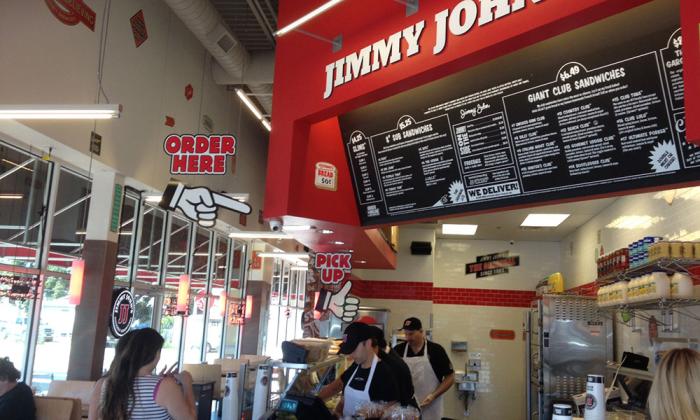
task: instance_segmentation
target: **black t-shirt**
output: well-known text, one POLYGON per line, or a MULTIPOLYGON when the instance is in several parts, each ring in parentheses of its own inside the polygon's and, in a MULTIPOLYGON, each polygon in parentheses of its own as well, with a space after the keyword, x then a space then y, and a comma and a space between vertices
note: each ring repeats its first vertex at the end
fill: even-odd
MULTIPOLYGON (((369 392, 370 400, 375 402, 382 401, 388 402, 399 401, 399 393, 397 384, 392 371, 387 363, 379 361, 376 366, 373 378, 369 388, 369 392)), ((365 389, 366 384, 371 368, 363 369, 354 363, 340 376, 344 387, 347 386, 349 380, 353 373, 357 368, 357 372, 349 386, 355 389, 361 391, 365 389)))
POLYGON ((402 406, 410 405, 419 408, 418 404, 414 397, 414 393, 415 393, 410 370, 407 365, 399 355, 391 349, 388 354, 382 351, 379 352, 379 358, 389 366, 393 374, 398 387, 399 395, 399 401, 402 406))
POLYGON ((0 419, 7 420, 35 420, 36 411, 33 394, 31 388, 22 382, 20 382, 12 389, 0 397, 0 419))
MULTIPOLYGON (((454 373, 453 367, 445 351, 441 345, 430 341, 427 341, 429 360, 435 374, 439 381, 442 382, 446 376, 454 373)), ((394 349, 400 357, 403 357, 407 344, 405 343, 398 344, 394 349)), ((415 355, 409 345, 408 347, 407 357, 424 356, 425 346, 415 355)))

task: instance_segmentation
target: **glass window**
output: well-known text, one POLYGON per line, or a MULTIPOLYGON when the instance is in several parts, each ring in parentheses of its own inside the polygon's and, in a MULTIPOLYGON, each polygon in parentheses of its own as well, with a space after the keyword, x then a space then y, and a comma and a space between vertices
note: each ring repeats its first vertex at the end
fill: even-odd
POLYGON ((165 281, 165 287, 177 290, 180 275, 185 274, 188 260, 188 252, 191 224, 184 220, 174 216, 170 216, 170 229, 168 241, 169 246, 167 256, 167 261, 165 281))
POLYGON ((131 196, 127 193, 124 198, 121 213, 120 226, 118 242, 118 251, 116 268, 115 273, 115 281, 129 283, 129 270, 131 266, 132 245, 135 238, 134 228, 137 224, 135 218, 138 205, 138 198, 131 196))
POLYGON ((32 304, 31 300, 23 300, 10 296, 10 291, 13 286, 9 283, 19 279, 26 281, 37 281, 38 276, 28 276, 6 271, 0 271, 0 342, 2 342, 2 351, 0 351, 0 357, 8 357, 20 371, 24 363, 26 350, 28 345, 29 332, 31 324, 30 320, 32 304))
POLYGON ((44 281, 43 294, 43 300, 40 317, 38 339, 35 353, 32 385, 38 393, 45 394, 51 380, 66 380, 67 374, 75 313, 75 306, 68 304, 69 277, 47 276, 44 281))
POLYGON ((170 304, 170 299, 175 297, 175 293, 170 293, 165 296, 163 308, 163 314, 160 323, 160 332, 165 341, 161 353, 161 357, 158 370, 160 370, 160 367, 166 365, 169 367, 173 364, 179 361, 179 349, 182 330, 182 325, 183 317, 175 314, 171 311, 174 309, 170 304))
POLYGON ((49 256, 48 261, 48 270, 69 274, 72 261, 81 257, 86 230, 90 197, 91 185, 90 180, 67 169, 61 168, 59 178, 49 256))
POLYGON ((13 265, 25 267, 38 267, 37 257, 38 253, 42 210, 45 205, 49 181, 50 163, 32 155, 17 150, 0 141, 0 264, 13 265))
MULTIPOLYGON (((151 327, 154 313, 155 298, 152 296, 140 294, 137 292, 134 297, 135 308, 134 317, 130 330, 151 327)), ((107 372, 114 357, 115 348, 117 341, 109 331, 107 337, 107 342, 103 362, 103 372, 107 372)))
MULTIPOLYGON (((184 354, 184 363, 198 363, 202 361, 202 348, 204 336, 204 332, 206 309, 210 301, 207 291, 208 273, 209 267, 210 231, 197 227, 194 244, 192 270, 190 286, 190 315, 187 320, 186 327, 186 336, 184 354)), ((206 350, 209 350, 213 346, 205 342, 206 350)))
POLYGON ((227 298, 222 299, 222 296, 227 296, 226 287, 226 265, 228 256, 229 240, 224 236, 217 234, 215 238, 215 243, 212 268, 212 279, 211 294, 213 303, 208 317, 206 348, 205 359, 208 363, 212 363, 215 359, 219 357, 225 316, 229 301, 227 298))
POLYGON ((161 252, 165 235, 165 220, 166 212, 159 208, 149 205, 145 205, 141 225, 141 236, 138 255, 138 269, 135 277, 137 282, 152 285, 157 285, 159 281, 159 275, 161 267, 161 252))
MULTIPOLYGON (((229 272, 228 290, 230 302, 229 309, 231 309, 231 305, 241 305, 245 300, 242 294, 244 286, 243 281, 245 275, 244 266, 246 251, 246 246, 244 242, 232 241, 233 247, 233 252, 229 272)), ((225 331, 224 349, 223 353, 224 357, 237 357, 239 341, 240 325, 232 321, 234 319, 228 319, 225 331)))

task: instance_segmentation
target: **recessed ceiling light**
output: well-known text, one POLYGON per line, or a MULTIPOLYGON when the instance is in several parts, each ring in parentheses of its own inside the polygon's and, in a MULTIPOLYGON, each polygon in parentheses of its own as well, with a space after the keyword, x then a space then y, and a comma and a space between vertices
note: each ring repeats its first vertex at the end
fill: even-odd
POLYGON ((327 229, 321 229, 323 230, 318 231, 322 234, 328 235, 329 234, 333 234, 334 232, 333 230, 327 229))
POLYGON ((363 264, 367 262, 366 260, 356 260, 355 263, 363 264))
POLYGON ((477 231, 478 225, 463 224, 442 224, 442 234, 447 235, 468 235, 470 236, 475 235, 476 231, 477 231))
POLYGON ((646 229, 663 220, 663 217, 654 217, 647 215, 627 215, 619 217, 606 226, 607 228, 616 229, 646 229))
POLYGON ((346 244, 342 241, 333 241, 332 244, 337 245, 343 245, 346 244))
POLYGON ((526 218, 521 224, 521 227, 557 227, 571 215, 568 214, 529 214, 526 218))

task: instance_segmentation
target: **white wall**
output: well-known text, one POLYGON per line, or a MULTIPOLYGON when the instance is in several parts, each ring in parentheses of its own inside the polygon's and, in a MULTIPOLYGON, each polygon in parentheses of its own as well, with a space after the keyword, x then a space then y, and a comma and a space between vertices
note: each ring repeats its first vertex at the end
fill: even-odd
POLYGON ((686 241, 700 240, 700 220, 698 213, 700 202, 700 187, 679 190, 671 206, 663 198, 664 193, 652 193, 623 196, 590 220, 561 242, 561 251, 562 271, 567 281, 566 288, 570 288, 595 281, 597 274, 595 261, 601 244, 605 253, 626 247, 631 243, 645 236, 660 236, 668 239, 686 241), (631 215, 656 217, 659 221, 648 228, 630 229, 613 229, 605 227, 619 217, 631 215))
POLYGON ((399 248, 397 258, 397 265, 395 270, 371 270, 353 269, 353 273, 362 279, 393 281, 424 282, 429 282, 433 281, 433 265, 435 249, 435 233, 434 229, 418 227, 401 227, 399 230, 399 248), (412 241, 430 242, 433 248, 433 255, 428 256, 424 255, 411 255, 410 250, 410 245, 412 241))
POLYGON ((435 260, 435 268, 434 283, 435 287, 472 288, 508 290, 534 290, 537 283, 544 277, 560 270, 560 257, 559 242, 535 242, 519 241, 512 244, 506 241, 468 240, 450 239, 438 239, 435 260), (476 257, 505 251, 509 251, 512 256, 520 256, 520 266, 510 267, 508 273, 489 277, 477 278, 475 274, 465 275, 465 264, 476 262, 476 257))
MULTIPOLYGON (((263 205, 268 133, 242 108, 234 93, 214 83, 211 76, 211 59, 199 42, 162 1, 120 0, 112 1, 104 55, 103 88, 111 103, 122 104, 123 111, 121 119, 98 122, 96 130, 103 138, 101 156, 95 156, 96 165, 103 164, 137 183, 157 191, 163 189, 169 178, 169 159, 163 151, 163 139, 170 133, 194 133, 199 131, 200 111, 213 119, 216 133, 235 134, 239 141, 236 175, 179 178, 193 185, 205 185, 216 190, 231 192, 248 192, 254 211, 248 218, 248 227, 257 226, 257 212, 263 205), (141 9, 144 13, 149 39, 136 49, 128 19, 141 9), (187 83, 194 87, 194 97, 187 102, 184 93, 187 83), (175 117, 175 128, 164 126, 165 115, 175 117)), ((0 17, 0 90, 4 104, 88 104, 96 102, 98 49, 105 0, 92 0, 85 3, 97 13, 95 33, 82 24, 67 26, 56 19, 43 1, 4 0, 0 17)), ((40 134, 27 133, 17 140, 45 152, 54 140, 61 149, 62 159, 72 162, 86 172, 88 168, 85 163, 93 122, 51 122, 25 123, 40 134)), ((221 213, 220 217, 230 224, 237 225, 238 215, 221 213)), ((0 137, 8 136, 7 130, 0 126, 0 137)))

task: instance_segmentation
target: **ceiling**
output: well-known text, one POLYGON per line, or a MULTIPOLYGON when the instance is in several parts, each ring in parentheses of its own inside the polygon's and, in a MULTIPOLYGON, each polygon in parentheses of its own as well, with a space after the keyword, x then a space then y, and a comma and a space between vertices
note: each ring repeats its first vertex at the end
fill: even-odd
POLYGON ((275 49, 275 39, 273 35, 277 28, 277 22, 278 0, 210 0, 232 32, 248 52, 265 51, 271 51, 275 49))
POLYGON ((446 219, 431 223, 423 223, 409 226, 422 227, 428 229, 436 229, 437 238, 455 238, 483 240, 526 241, 560 241, 617 200, 616 198, 601 199, 535 207, 485 214, 446 219), (555 228, 521 228, 520 225, 529 213, 553 213, 570 215, 561 225, 555 228), (475 236, 442 235, 440 225, 444 223, 455 224, 477 224, 478 228, 475 236))

